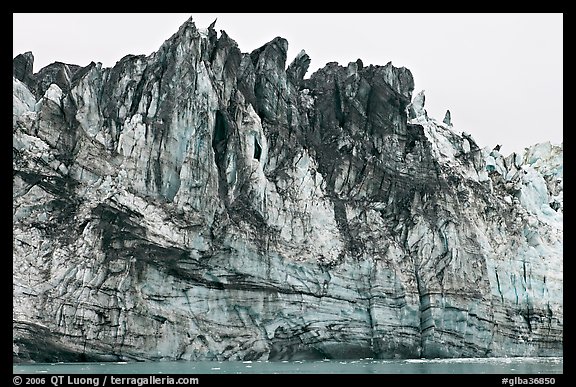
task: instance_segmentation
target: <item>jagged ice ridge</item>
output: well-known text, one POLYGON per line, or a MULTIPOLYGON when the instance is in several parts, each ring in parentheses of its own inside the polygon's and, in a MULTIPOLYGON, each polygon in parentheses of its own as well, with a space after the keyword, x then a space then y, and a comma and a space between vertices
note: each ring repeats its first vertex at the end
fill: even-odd
POLYGON ((505 157, 495 149, 479 148, 470 135, 457 131, 448 112, 442 123, 426 115, 423 92, 412 98, 414 83, 409 69, 350 62, 346 67, 332 62, 305 79, 310 59, 303 50, 286 69, 287 40, 278 37, 250 53, 243 53, 224 31, 197 29, 191 18, 152 55, 126 56, 110 69, 94 63, 84 67, 56 62, 33 74, 31 52, 13 58, 13 361, 142 360, 261 360, 370 357, 377 358, 503 356, 560 356, 563 349, 563 145, 539 144, 505 157))

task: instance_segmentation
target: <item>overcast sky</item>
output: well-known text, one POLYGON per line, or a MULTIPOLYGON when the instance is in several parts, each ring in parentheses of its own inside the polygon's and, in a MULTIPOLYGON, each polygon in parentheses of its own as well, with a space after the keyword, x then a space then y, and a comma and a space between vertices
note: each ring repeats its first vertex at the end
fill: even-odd
POLYGON ((335 61, 342 65, 360 58, 365 65, 385 65, 390 60, 394 66, 410 68, 415 80, 414 94, 425 89, 427 115, 442 121, 446 109, 450 109, 455 131, 469 132, 481 147, 502 144, 501 153, 508 154, 533 144, 548 141, 559 145, 563 140, 563 15, 559 13, 527 14, 453 14, 447 14, 279 13, 267 14, 263 13, 135 14, 36 14, 13 14, 13 56, 31 50, 35 56, 34 72, 55 61, 85 66, 92 61, 111 67, 126 54, 151 54, 191 16, 199 28, 205 28, 217 18, 216 31, 224 30, 237 42, 241 52, 250 52, 279 35, 289 41, 287 66, 302 48, 311 56, 311 65, 306 77, 328 62, 335 61))

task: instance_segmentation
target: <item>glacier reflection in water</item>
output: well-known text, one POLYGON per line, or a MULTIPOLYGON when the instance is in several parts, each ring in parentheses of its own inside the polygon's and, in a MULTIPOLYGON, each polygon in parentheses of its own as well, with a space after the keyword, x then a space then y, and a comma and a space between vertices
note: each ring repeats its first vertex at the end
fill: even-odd
POLYGON ((563 373, 563 357, 522 358, 482 358, 436 359, 378 360, 372 359, 350 360, 294 361, 279 361, 275 362, 261 361, 210 361, 136 362, 79 363, 13 364, 13 374, 33 373, 44 374, 325 374, 467 374, 542 374, 563 373))

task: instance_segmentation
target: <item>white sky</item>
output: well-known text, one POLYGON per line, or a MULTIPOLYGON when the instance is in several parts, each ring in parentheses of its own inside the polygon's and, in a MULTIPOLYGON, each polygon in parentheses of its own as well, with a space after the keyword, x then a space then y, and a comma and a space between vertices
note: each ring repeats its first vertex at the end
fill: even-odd
POLYGON ((384 65, 391 60, 394 66, 410 68, 415 80, 414 94, 425 89, 427 115, 442 121, 446 108, 450 110, 455 130, 469 132, 481 147, 502 144, 501 153, 508 154, 539 142, 549 141, 556 145, 563 141, 563 13, 527 14, 479 14, 325 13, 254 13, 207 13, 191 14, 157 13, 126 13, 42 14, 13 14, 13 56, 31 50, 35 56, 34 72, 55 61, 85 66, 92 61, 111 67, 126 54, 151 54, 191 16, 198 28, 205 28, 217 18, 216 31, 224 30, 237 42, 241 52, 251 52, 279 35, 289 41, 287 66, 302 48, 311 56, 311 65, 306 77, 328 62, 335 61, 344 66, 360 57, 365 65, 384 65))

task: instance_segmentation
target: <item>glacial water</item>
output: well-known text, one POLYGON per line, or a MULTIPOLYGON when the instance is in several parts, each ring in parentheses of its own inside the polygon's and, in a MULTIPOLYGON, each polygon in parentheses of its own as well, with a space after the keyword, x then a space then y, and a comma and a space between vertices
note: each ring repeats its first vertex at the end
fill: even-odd
POLYGON ((563 374, 563 357, 523 358, 483 358, 437 359, 378 360, 374 359, 348 360, 294 361, 216 361, 194 362, 181 361, 173 362, 121 362, 99 363, 69 363, 13 364, 13 374, 156 374, 160 375, 183 374, 195 375, 204 374, 503 374, 507 375, 520 374, 563 374))

